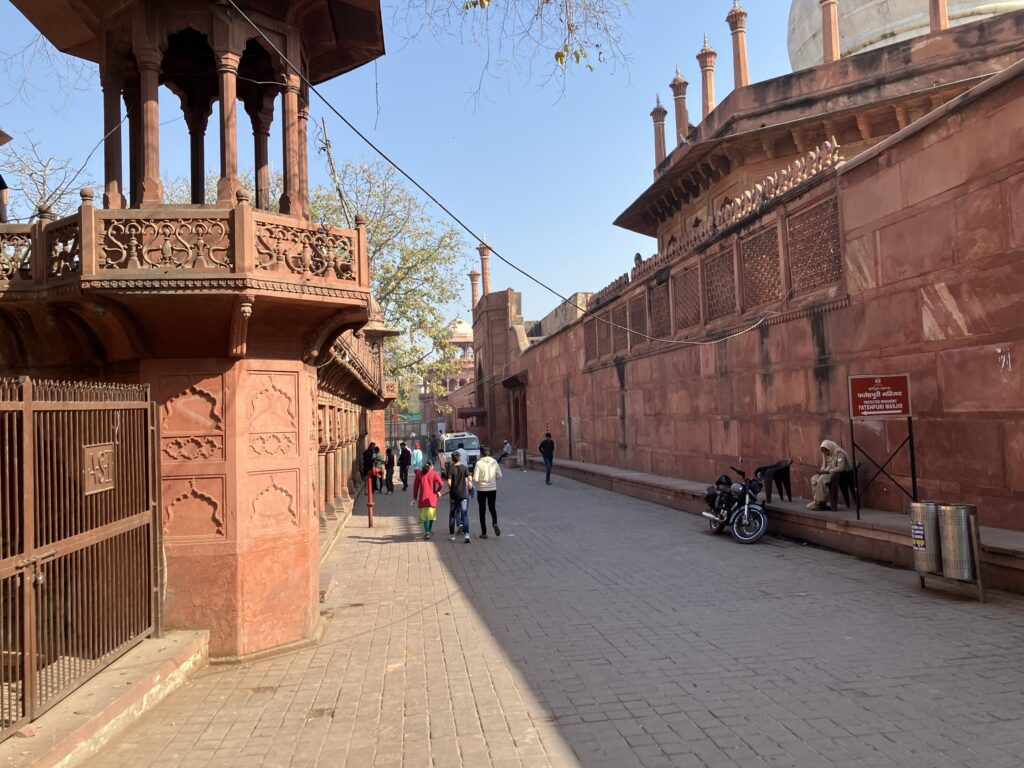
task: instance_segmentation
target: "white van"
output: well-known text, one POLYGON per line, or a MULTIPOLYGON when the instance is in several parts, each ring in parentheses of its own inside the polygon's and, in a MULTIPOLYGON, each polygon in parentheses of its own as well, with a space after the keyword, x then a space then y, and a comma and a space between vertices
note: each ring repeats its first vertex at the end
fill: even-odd
POLYGON ((447 477, 452 461, 452 453, 460 452, 460 460, 472 472, 480 455, 480 444, 477 436, 468 432, 458 432, 440 434, 439 441, 438 472, 447 477))

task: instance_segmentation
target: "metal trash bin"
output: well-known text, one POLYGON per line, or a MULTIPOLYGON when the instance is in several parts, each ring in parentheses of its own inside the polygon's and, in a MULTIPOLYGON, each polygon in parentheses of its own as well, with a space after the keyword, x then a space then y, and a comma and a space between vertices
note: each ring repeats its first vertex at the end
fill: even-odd
POLYGON ((935 500, 910 503, 911 534, 913 545, 914 568, 917 572, 939 574, 943 573, 942 562, 942 550, 940 540, 938 519, 940 506, 944 503, 935 500))
POLYGON ((974 505, 941 505, 938 510, 938 517, 940 533, 943 574, 946 578, 961 581, 975 581, 975 574, 971 529, 971 519, 976 517, 977 511, 974 505))

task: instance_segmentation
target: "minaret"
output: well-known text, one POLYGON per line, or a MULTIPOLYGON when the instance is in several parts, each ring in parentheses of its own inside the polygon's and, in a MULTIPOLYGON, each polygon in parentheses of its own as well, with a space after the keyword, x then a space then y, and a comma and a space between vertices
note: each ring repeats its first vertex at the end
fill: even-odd
POLYGON ((819 0, 821 8, 823 37, 823 61, 827 63, 836 61, 841 57, 838 18, 838 0, 819 0))
POLYGON ((479 282, 481 274, 475 267, 473 270, 468 273, 471 283, 471 312, 476 306, 480 297, 480 293, 479 282))
POLYGON ((665 128, 665 119, 667 115, 667 110, 660 104, 660 97, 656 97, 656 105, 650 114, 653 119, 656 168, 664 161, 666 155, 665 128))
POLYGON ((490 271, 489 267, 490 247, 483 243, 480 243, 477 248, 479 253, 481 262, 482 284, 483 295, 486 296, 490 293, 490 271))
POLYGON ((702 119, 706 119, 715 106, 714 83, 714 70, 717 53, 710 47, 707 34, 705 32, 703 45, 696 57, 700 65, 702 77, 702 119))
POLYGON ((732 33, 734 74, 735 88, 741 88, 749 84, 749 75, 745 28, 748 13, 740 7, 739 0, 734 0, 734 5, 726 19, 732 33))
POLYGON ((677 67, 675 76, 670 84, 674 97, 676 136, 676 145, 684 142, 689 132, 689 125, 687 108, 686 103, 686 95, 688 83, 680 73, 677 67))
POLYGON ((933 33, 947 29, 949 27, 948 4, 947 0, 929 0, 929 7, 931 31, 933 33))

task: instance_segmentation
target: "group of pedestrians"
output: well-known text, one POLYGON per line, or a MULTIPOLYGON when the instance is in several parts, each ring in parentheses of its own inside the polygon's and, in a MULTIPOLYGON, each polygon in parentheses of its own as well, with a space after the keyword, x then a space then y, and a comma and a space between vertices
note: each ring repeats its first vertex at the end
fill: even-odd
POLYGON ((456 542, 461 535, 464 544, 471 541, 468 515, 470 498, 474 496, 478 499, 481 539, 488 538, 486 517, 489 509, 491 520, 491 526, 496 536, 500 536, 501 530, 498 524, 496 504, 497 492, 497 481, 502 475, 498 462, 490 455, 490 451, 486 446, 481 448, 481 454, 471 474, 463 459, 460 451, 452 453, 452 464, 448 473, 447 481, 443 481, 430 458, 425 461, 421 470, 416 472, 413 487, 413 502, 419 509, 425 539, 432 538, 437 506, 440 498, 447 495, 449 499, 449 539, 456 542))
MULTIPOLYGON (((431 539, 440 497, 449 496, 449 539, 456 542, 461 535, 464 544, 471 541, 468 515, 470 498, 476 496, 478 505, 481 539, 488 539, 487 512, 491 515, 491 527, 496 537, 501 535, 497 517, 497 480, 502 477, 500 463, 513 453, 511 443, 506 439, 499 457, 495 460, 487 446, 481 447, 481 455, 471 473, 464 462, 462 452, 456 451, 451 455, 452 465, 445 480, 436 469, 436 441, 431 440, 426 458, 418 442, 411 450, 405 441, 400 442, 397 452, 389 446, 381 456, 380 448, 372 442, 363 454, 363 476, 372 477, 374 490, 394 494, 394 470, 397 465, 403 492, 409 489, 409 472, 413 472, 411 504, 419 508, 419 519, 424 531, 424 539, 431 539)), ((546 484, 550 486, 555 446, 549 431, 539 447, 546 469, 546 484)))

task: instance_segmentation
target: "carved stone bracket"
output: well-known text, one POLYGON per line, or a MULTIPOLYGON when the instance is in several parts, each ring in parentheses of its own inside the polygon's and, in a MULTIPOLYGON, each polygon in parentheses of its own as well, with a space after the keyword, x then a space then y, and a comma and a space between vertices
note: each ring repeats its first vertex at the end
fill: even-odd
POLYGON ((244 358, 246 354, 247 334, 248 326, 255 300, 254 296, 250 294, 242 294, 237 298, 235 311, 232 315, 232 321, 229 345, 229 356, 233 358, 244 358))

